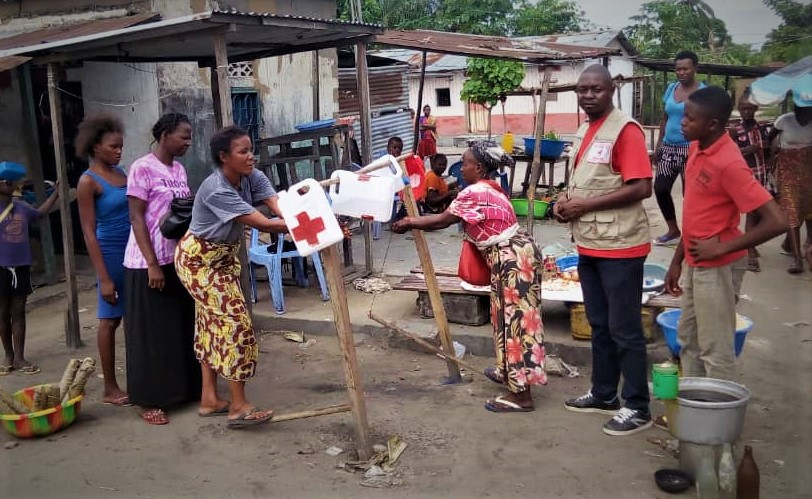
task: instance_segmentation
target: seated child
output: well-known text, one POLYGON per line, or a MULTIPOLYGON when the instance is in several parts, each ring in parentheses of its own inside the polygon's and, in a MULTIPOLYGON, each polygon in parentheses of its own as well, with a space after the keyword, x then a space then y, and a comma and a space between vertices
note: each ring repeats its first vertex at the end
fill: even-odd
POLYGON ((427 189, 426 200, 426 205, 429 212, 436 213, 440 213, 446 210, 457 194, 457 189, 450 189, 443 177, 448 161, 446 155, 442 154, 437 154, 431 158, 431 171, 426 174, 426 185, 427 189))

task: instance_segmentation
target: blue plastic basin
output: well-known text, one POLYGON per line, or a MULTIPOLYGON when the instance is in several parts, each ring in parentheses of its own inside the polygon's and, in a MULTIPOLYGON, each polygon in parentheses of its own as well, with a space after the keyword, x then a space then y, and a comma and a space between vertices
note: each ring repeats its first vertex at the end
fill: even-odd
MULTIPOLYGON (((663 332, 667 345, 674 356, 679 356, 681 349, 681 345, 678 340, 677 335, 677 328, 681 314, 681 310, 677 309, 671 309, 663 312, 657 316, 656 320, 663 332)), ((744 317, 749 325, 739 330, 735 331, 734 344, 734 349, 736 358, 741 354, 746 338, 748 332, 753 328, 754 324, 751 319, 744 317)))
MULTIPOLYGON (((567 144, 566 141, 547 139, 542 139, 540 154, 541 157, 550 158, 557 158, 561 156, 567 144)), ((525 150, 525 154, 531 157, 534 153, 535 143, 535 137, 524 137, 525 150)))

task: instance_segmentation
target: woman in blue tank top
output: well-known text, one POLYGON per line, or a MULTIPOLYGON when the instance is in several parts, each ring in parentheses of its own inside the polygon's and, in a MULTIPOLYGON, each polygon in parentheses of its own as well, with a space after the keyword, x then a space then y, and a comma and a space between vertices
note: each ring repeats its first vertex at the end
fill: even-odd
POLYGON ((698 56, 692 51, 682 51, 675 56, 675 71, 678 81, 669 85, 663 98, 664 112, 657 146, 655 150, 656 172, 654 187, 655 196, 668 228, 666 233, 654 239, 653 244, 664 245, 677 242, 681 235, 677 220, 676 212, 671 193, 675 180, 683 175, 688 156, 689 143, 682 134, 681 124, 684 113, 685 102, 690 94, 706 85, 702 82, 698 82, 695 77, 698 66, 698 56))
POLYGON ((90 166, 80 178, 77 189, 77 197, 82 229, 89 255, 97 275, 98 301, 98 344, 105 385, 102 403, 120 406, 131 406, 127 394, 118 385, 115 374, 115 332, 122 320, 124 308, 124 254, 130 231, 126 174, 118 165, 121 160, 123 144, 123 126, 117 118, 101 114, 88 116, 81 124, 76 139, 77 156, 81 159, 90 158, 90 166))

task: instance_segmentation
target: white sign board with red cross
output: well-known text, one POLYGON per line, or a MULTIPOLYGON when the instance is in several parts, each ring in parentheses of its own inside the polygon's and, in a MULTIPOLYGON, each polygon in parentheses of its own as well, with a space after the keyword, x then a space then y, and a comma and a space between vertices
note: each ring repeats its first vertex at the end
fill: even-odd
POLYGON ((298 251, 303 257, 344 240, 344 235, 332 210, 325 192, 315 179, 306 179, 279 193, 278 205, 284 220, 296 245, 298 251))

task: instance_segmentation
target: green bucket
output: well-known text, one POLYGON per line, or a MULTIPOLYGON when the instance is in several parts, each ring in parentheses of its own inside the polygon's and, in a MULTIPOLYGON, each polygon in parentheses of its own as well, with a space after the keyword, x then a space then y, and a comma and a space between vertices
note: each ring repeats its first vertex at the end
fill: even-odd
MULTIPOLYGON (((511 202, 515 213, 518 217, 522 217, 528 215, 528 200, 525 198, 513 198, 511 202)), ((546 201, 540 200, 534 200, 534 219, 543 219, 546 215, 550 204, 546 201)))

